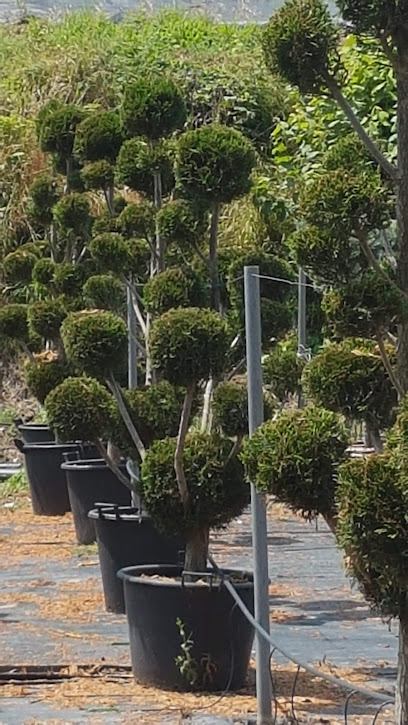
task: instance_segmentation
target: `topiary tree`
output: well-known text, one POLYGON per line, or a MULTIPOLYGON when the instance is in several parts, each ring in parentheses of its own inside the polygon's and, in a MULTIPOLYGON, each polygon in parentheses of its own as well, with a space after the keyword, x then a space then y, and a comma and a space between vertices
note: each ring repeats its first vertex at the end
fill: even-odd
POLYGON ((169 267, 163 272, 158 275, 151 278, 145 285, 143 291, 143 298, 146 308, 155 315, 160 315, 172 308, 181 307, 196 307, 205 306, 207 301, 207 291, 205 285, 205 281, 199 273, 190 268, 169 267))
POLYGON ((94 275, 88 278, 83 287, 83 297, 88 306, 92 308, 103 309, 109 310, 113 312, 120 313, 124 311, 126 304, 126 298, 124 286, 118 279, 111 275, 106 274, 104 275, 94 275))
POLYGON ((394 412, 397 405, 397 395, 394 387, 384 368, 381 356, 375 345, 363 340, 346 339, 342 343, 326 345, 305 367, 302 380, 306 395, 316 404, 339 413, 354 420, 361 420, 366 423, 372 444, 377 451, 382 451, 381 431, 388 428, 394 420, 394 412))
POLYGON ((348 441, 348 436, 344 425, 338 415, 322 408, 310 406, 303 409, 284 409, 277 418, 261 425, 251 437, 245 441, 241 455, 247 478, 255 484, 260 492, 271 494, 308 520, 315 519, 320 513, 333 531, 336 526, 336 511, 335 502, 336 476, 338 467, 344 459, 348 441))
POLYGON ((36 124, 37 138, 42 151, 49 152, 64 162, 68 188, 69 187, 70 177, 73 170, 73 153, 75 138, 75 134, 77 127, 84 117, 83 111, 75 105, 63 103, 56 100, 52 99, 42 108, 37 117, 36 124))
MULTIPOLYGON (((220 428, 221 432, 228 437, 236 438, 236 451, 240 450, 243 438, 249 433, 247 384, 245 380, 229 380, 220 382, 214 391, 213 400, 213 422, 215 426, 220 428)), ((265 393, 264 398, 264 419, 269 419, 273 411, 273 407, 271 399, 265 393)))
POLYGON ((49 393, 67 378, 73 374, 73 369, 65 360, 61 359, 54 353, 47 351, 39 354, 35 354, 33 360, 26 363, 24 369, 25 379, 28 389, 42 405, 49 393))
POLYGON ((298 354, 297 347, 297 340, 293 337, 289 337, 288 339, 278 342, 268 355, 264 357, 262 365, 263 369, 263 377, 264 383, 271 392, 282 404, 286 403, 289 397, 295 395, 299 396, 301 389, 301 380, 304 367, 306 363, 305 359, 298 354))
POLYGON ((251 187, 251 173, 255 165, 256 156, 251 142, 235 129, 217 124, 210 124, 193 131, 189 131, 180 137, 178 145, 177 170, 178 180, 183 196, 203 203, 211 208, 211 221, 209 245, 209 270, 211 283, 212 305, 214 309, 220 310, 221 303, 217 251, 219 218, 222 204, 227 203, 248 193, 251 187))

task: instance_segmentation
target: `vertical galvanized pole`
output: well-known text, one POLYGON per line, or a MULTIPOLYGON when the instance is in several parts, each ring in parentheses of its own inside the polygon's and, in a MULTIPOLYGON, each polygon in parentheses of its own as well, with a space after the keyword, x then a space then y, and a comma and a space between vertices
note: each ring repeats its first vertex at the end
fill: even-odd
MULTIPOLYGON (((299 268, 298 277, 298 355, 304 358, 306 350, 306 276, 303 270, 299 268)), ((302 393, 299 394, 298 407, 300 408, 304 407, 304 399, 302 393)))
POLYGON ((133 304, 132 292, 127 288, 127 309, 128 331, 128 387, 132 389, 137 387, 137 350, 136 339, 137 331, 136 316, 133 304))
MULTIPOLYGON (((256 429, 263 421, 263 404, 261 350, 261 323, 259 266, 245 266, 244 273, 246 347, 248 382, 248 402, 249 434, 252 435, 256 429)), ((264 630, 269 633, 269 613, 267 527, 265 497, 257 493, 255 486, 251 484, 252 535, 253 543, 255 601, 255 617, 264 630)), ((256 636, 256 673, 257 711, 257 725, 268 725, 272 722, 271 705, 271 684, 269 666, 270 646, 257 631, 256 636)))

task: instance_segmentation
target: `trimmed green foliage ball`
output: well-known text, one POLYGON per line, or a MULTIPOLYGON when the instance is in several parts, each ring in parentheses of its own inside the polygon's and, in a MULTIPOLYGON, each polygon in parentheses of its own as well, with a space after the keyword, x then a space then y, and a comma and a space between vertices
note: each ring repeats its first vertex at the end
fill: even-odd
POLYGON ((47 152, 58 154, 63 158, 67 158, 72 155, 76 131, 77 127, 84 117, 84 112, 73 104, 67 104, 56 102, 52 100, 42 108, 37 118, 37 136, 41 150, 47 152))
POLYGON ((408 565, 408 521, 407 517, 408 501, 408 490, 405 476, 391 455, 387 454, 351 459, 339 467, 339 481, 337 491, 337 499, 340 512, 336 533, 339 543, 347 551, 349 571, 357 581, 366 599, 384 616, 398 616, 405 605, 408 589, 406 573, 408 565))
POLYGON ((353 132, 337 139, 328 149, 323 157, 322 164, 325 169, 330 171, 340 169, 346 170, 352 173, 361 170, 372 170, 376 168, 376 163, 368 150, 356 134, 353 132))
POLYGON ((54 278, 57 292, 62 295, 66 295, 70 297, 77 296, 81 293, 85 277, 85 270, 83 265, 79 265, 67 262, 62 262, 56 266, 54 278))
POLYGON ((0 335, 10 339, 27 342, 29 338, 29 333, 27 315, 27 304, 10 303, 0 308, 0 335))
POLYGON ((59 338, 61 325, 67 314, 67 311, 63 299, 58 298, 34 302, 28 306, 28 314, 27 314, 30 333, 38 335, 45 340, 55 340, 59 338))
POLYGON ((126 240, 125 244, 128 255, 127 267, 123 270, 130 273, 141 282, 148 279, 150 272, 151 249, 147 241, 143 239, 133 238, 126 240))
POLYGON ((125 89, 121 112, 124 127, 130 136, 143 136, 153 141, 169 135, 184 126, 187 115, 186 108, 182 93, 178 86, 168 77, 157 75, 148 75, 139 79, 125 89))
POLYGON ((260 282, 260 293, 262 298, 272 300, 278 302, 284 302, 294 294, 293 287, 290 283, 295 281, 295 276, 290 266, 286 261, 269 254, 257 251, 242 251, 230 264, 228 270, 228 289, 231 305, 237 309, 243 312, 244 308, 244 286, 243 271, 245 266, 259 266, 260 282), (270 276, 274 279, 265 279, 270 276))
POLYGON ((309 407, 302 409, 284 409, 276 419, 265 423, 258 428, 251 438, 245 441, 241 456, 248 480, 252 481, 260 492, 275 495, 277 499, 308 520, 315 518, 319 514, 332 516, 335 508, 335 493, 337 468, 344 459, 348 442, 346 430, 340 419, 335 413, 316 407, 309 407))
POLYGON ((183 457, 183 463, 189 490, 191 495, 191 509, 188 515, 184 514, 174 469, 174 458, 176 446, 176 438, 168 438, 155 442, 149 450, 141 469, 143 499, 156 527, 167 536, 182 535, 198 527, 220 528, 240 514, 249 503, 249 487, 244 478, 242 464, 234 457, 228 462, 228 456, 231 449, 231 442, 216 435, 193 433, 187 437, 183 457))
POLYGON ((8 284, 26 284, 30 283, 33 269, 37 261, 36 255, 29 251, 19 249, 6 255, 3 260, 2 269, 4 281, 8 284))
POLYGON ((297 340, 284 340, 276 345, 271 351, 267 357, 263 359, 263 377, 264 383, 280 401, 286 401, 290 395, 294 395, 299 393, 301 386, 301 378, 303 369, 305 365, 305 360, 297 354, 297 340))
POLYGON ((157 220, 158 227, 161 238, 168 244, 175 243, 182 249, 186 247, 200 243, 206 231, 208 221, 205 214, 193 203, 185 199, 174 199, 166 203, 158 213, 157 220))
MULTIPOLYGON (((146 448, 150 447, 155 440, 159 440, 168 436, 173 437, 177 436, 183 404, 184 396, 184 389, 176 388, 166 381, 161 381, 150 386, 124 391, 126 404, 132 420, 146 448)), ((113 435, 113 440, 124 454, 128 455, 132 458, 138 458, 138 453, 118 410, 116 414, 113 435)))
POLYGON ((149 240, 153 239, 155 232, 155 212, 154 205, 148 201, 141 201, 138 203, 130 203, 122 210, 117 219, 117 229, 127 238, 134 237, 138 237, 149 240))
POLYGON ((297 85, 301 93, 314 94, 326 86, 325 80, 337 58, 337 49, 340 37, 339 30, 333 21, 326 3, 321 0, 286 0, 283 6, 274 13, 265 28, 263 34, 263 47, 267 66, 273 73, 283 76, 290 84, 297 85))
POLYGON ((59 196, 55 181, 51 177, 46 174, 41 174, 34 180, 29 189, 32 202, 30 209, 31 216, 35 221, 44 226, 50 225, 53 220, 53 206, 57 203, 59 196))
POLYGON ((353 234, 360 233, 367 233, 380 228, 389 221, 391 208, 389 195, 381 180, 380 175, 377 171, 369 171, 358 173, 350 173, 343 169, 337 169, 317 176, 309 183, 304 186, 300 196, 300 208, 308 224, 323 230, 335 237, 346 238, 353 234))
POLYGON ((86 189, 95 190, 101 189, 106 190, 114 184, 114 166, 109 162, 103 159, 98 161, 87 163, 81 171, 81 177, 86 189))
POLYGON ((333 343, 326 346, 306 365, 302 380, 306 394, 315 404, 342 414, 353 419, 366 421, 376 428, 383 429, 391 425, 395 416, 394 410, 397 404, 396 392, 386 372, 380 355, 374 344, 369 344, 363 340, 346 340, 338 344, 333 343))
POLYGON ((109 209, 105 208, 100 215, 95 218, 93 218, 91 232, 93 237, 96 237, 102 234, 109 232, 109 233, 118 231, 117 226, 117 218, 110 213, 109 209))
POLYGON ((125 241, 122 236, 117 233, 109 232, 105 232, 93 238, 89 245, 89 251, 93 259, 100 265, 102 269, 120 274, 127 268, 129 256, 127 247, 125 241))
POLYGON ((336 285, 348 282, 356 273, 357 268, 367 266, 367 262, 360 249, 358 242, 350 236, 346 238, 342 235, 337 235, 330 229, 322 229, 316 226, 306 226, 292 234, 288 241, 289 246, 293 253, 298 265, 308 273, 316 281, 320 281, 326 284, 332 284, 336 285))
POLYGON ((53 213, 55 221, 65 230, 71 232, 80 237, 90 228, 91 219, 90 216, 90 207, 88 199, 85 195, 74 192, 66 195, 54 206, 53 213))
POLYGON ((103 385, 95 379, 87 377, 70 377, 55 388, 47 397, 45 401, 45 407, 49 424, 59 439, 63 441, 96 441, 110 436, 115 407, 113 398, 103 385))
POLYGON ((75 151, 82 160, 88 162, 95 162, 101 160, 105 160, 111 163, 114 163, 123 141, 122 130, 120 116, 114 111, 101 111, 85 118, 79 125, 76 130, 75 145, 75 151))
POLYGON ((126 295, 124 286, 119 280, 111 275, 92 275, 85 283, 83 287, 83 294, 85 302, 88 306, 93 308, 110 310, 118 313, 124 310, 126 303, 126 295))
POLYGON ((55 357, 48 358, 40 355, 36 357, 34 361, 27 362, 24 371, 25 379, 28 389, 42 405, 49 393, 73 373, 72 366, 65 361, 55 357))
MULTIPOLYGON (((220 427, 224 435, 230 437, 240 437, 248 434, 248 404, 247 385, 245 381, 223 381, 215 388, 213 396, 213 419, 216 426, 220 427)), ((264 419, 270 419, 272 412, 272 405, 270 399, 264 394, 264 419)))
POLYGON ((222 372, 229 345, 226 325, 219 314, 209 309, 191 308, 172 309, 156 319, 152 326, 149 341, 149 346, 153 364, 159 373, 172 384, 186 386, 222 372))
POLYGON ((187 132, 180 137, 178 145, 178 159, 177 164, 179 181, 183 194, 193 199, 202 199, 208 202, 229 202, 248 193, 251 187, 251 174, 256 162, 255 152, 251 143, 242 133, 232 128, 216 124, 211 124, 192 131, 187 132))
POLYGON ((37 261, 33 269, 32 273, 32 277, 33 281, 45 286, 49 286, 53 281, 55 273, 57 266, 53 260, 49 258, 44 258, 37 261))
POLYGON ((143 298, 147 309, 156 315, 160 315, 173 308, 180 307, 204 307, 208 301, 208 296, 203 276, 190 268, 170 267, 149 280, 144 287, 143 292, 143 298))
POLYGON ((341 337, 360 337, 369 338, 375 336, 383 330, 388 331, 393 328, 406 314, 406 306, 401 293, 398 288, 374 270, 368 269, 359 278, 352 280, 345 286, 325 292, 322 303, 322 308, 327 318, 328 324, 335 334, 341 337))
POLYGON ((163 195, 167 196, 174 187, 173 161, 168 149, 162 144, 152 148, 140 138, 131 138, 122 145, 117 162, 117 174, 119 182, 144 195, 150 199, 154 199, 154 173, 160 173, 161 177, 163 195))
POLYGON ((127 356, 127 328, 125 323, 120 317, 106 310, 88 310, 69 314, 62 326, 61 335, 68 360, 84 373, 97 377, 106 377, 122 370, 126 362, 127 356))

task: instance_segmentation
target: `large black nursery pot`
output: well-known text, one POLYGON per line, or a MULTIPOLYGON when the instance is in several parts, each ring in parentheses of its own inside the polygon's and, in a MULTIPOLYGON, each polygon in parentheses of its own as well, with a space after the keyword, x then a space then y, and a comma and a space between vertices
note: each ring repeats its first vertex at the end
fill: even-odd
MULTIPOLYGON (((128 506, 131 502, 131 492, 118 479, 102 459, 94 459, 80 460, 78 451, 64 453, 65 462, 60 466, 66 475, 69 499, 73 516, 76 535, 78 544, 87 545, 96 541, 95 520, 88 517, 88 513, 95 506, 95 502, 102 500, 123 506, 128 506)), ((118 464, 123 474, 127 475, 125 462, 118 464)))
MULTIPOLYGON (((253 628, 245 617, 213 570, 201 575, 199 581, 189 581, 180 567, 157 565, 129 567, 121 570, 117 575, 123 580, 130 641, 132 668, 135 679, 139 682, 160 687, 214 691, 235 690, 242 688, 245 684, 254 635, 253 628), (182 648, 188 638, 192 643, 187 655, 182 648)), ((253 574, 235 570, 225 570, 251 614, 254 610, 253 574)))
POLYGON ((24 443, 51 442, 55 442, 55 436, 47 424, 43 423, 38 423, 32 422, 28 423, 24 423, 22 419, 15 419, 14 422, 19 432, 24 443))
POLYGON ((15 445, 24 456, 25 467, 30 488, 32 507, 34 514, 49 516, 60 516, 71 510, 68 494, 65 471, 61 470, 61 466, 64 461, 63 454, 69 452, 78 451, 81 457, 87 457, 91 454, 95 455, 93 447, 77 443, 69 443, 61 444, 50 442, 43 442, 28 444, 15 438, 15 445))
POLYGON ((180 540, 166 538, 156 530, 150 517, 145 514, 140 514, 138 508, 114 506, 107 503, 96 504, 96 508, 89 513, 89 517, 94 521, 95 527, 106 610, 119 614, 125 614, 125 605, 122 581, 117 576, 117 572, 125 567, 138 565, 159 563, 168 564, 179 564, 183 561, 185 544, 180 540))

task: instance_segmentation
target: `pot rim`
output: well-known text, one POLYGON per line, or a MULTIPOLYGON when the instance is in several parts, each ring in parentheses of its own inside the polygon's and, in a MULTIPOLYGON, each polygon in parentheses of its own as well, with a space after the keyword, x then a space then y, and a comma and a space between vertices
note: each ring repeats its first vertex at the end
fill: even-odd
POLYGON ((31 430, 36 429, 47 430, 51 430, 48 424, 46 423, 40 423, 30 422, 26 423, 22 422, 17 424, 18 430, 27 428, 31 430))
MULTIPOLYGON (((66 461, 61 464, 61 469, 66 470, 82 470, 80 471, 105 469, 109 468, 103 458, 95 458, 93 459, 82 459, 71 461, 66 461)), ((126 470, 126 463, 122 461, 117 464, 120 469, 126 470)))
MULTIPOLYGON (((126 582, 139 585, 161 587, 183 589, 181 588, 194 589, 199 589, 205 591, 218 591, 220 588, 219 584, 220 578, 214 569, 208 568, 206 572, 203 576, 208 576, 208 574, 214 574, 217 584, 213 586, 203 587, 203 585, 196 582, 184 581, 182 577, 180 581, 151 579, 147 574, 153 575, 159 573, 165 576, 165 572, 173 572, 173 576, 181 576, 184 570, 182 566, 178 566, 173 564, 154 564, 150 565, 142 565, 126 567, 121 569, 117 572, 117 577, 126 582)), ((227 568, 222 571, 228 575, 243 575, 248 577, 247 581, 239 582, 232 582, 235 589, 250 589, 254 587, 253 576, 253 572, 246 569, 227 568)))
POLYGON ((151 521, 151 518, 148 514, 133 506, 120 506, 107 502, 95 502, 95 507, 88 512, 88 517, 89 517, 95 520, 110 521, 114 522, 121 521, 132 523, 142 523, 146 521, 151 521))

